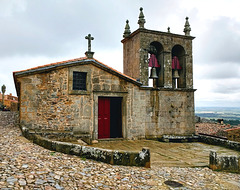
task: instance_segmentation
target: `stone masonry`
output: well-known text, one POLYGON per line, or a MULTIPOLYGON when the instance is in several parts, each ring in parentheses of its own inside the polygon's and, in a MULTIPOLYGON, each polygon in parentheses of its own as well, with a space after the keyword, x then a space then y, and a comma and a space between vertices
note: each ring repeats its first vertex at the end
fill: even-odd
MULTIPOLYGON (((160 138, 163 134, 186 135, 190 135, 194 133, 194 127, 192 118, 194 118, 193 93, 187 90, 164 90, 160 91, 156 89, 142 87, 136 82, 129 82, 97 67, 92 64, 84 65, 80 63, 72 67, 55 69, 47 72, 33 74, 25 76, 18 75, 18 80, 21 84, 20 99, 20 124, 32 130, 39 131, 45 131, 88 134, 91 136, 91 139, 97 139, 98 113, 98 97, 122 97, 123 123, 123 137, 127 139, 142 138, 160 138), (78 70, 89 71, 89 88, 86 94, 72 94, 69 88, 69 70, 78 70)), ((95 60, 87 60, 91 62, 95 60)))
POLYGON ((141 8, 141 27, 132 33, 126 32, 123 40, 124 70, 124 75, 91 57, 86 57, 55 63, 22 71, 14 72, 14 79, 20 103, 20 125, 38 133, 55 133, 59 138, 59 134, 64 136, 87 137, 90 144, 92 140, 98 140, 99 128, 99 98, 118 98, 121 100, 120 113, 121 137, 125 139, 160 138, 164 135, 186 136, 190 136, 195 133, 194 120, 194 97, 192 64, 192 40, 195 38, 188 35, 179 35, 168 32, 161 32, 152 30, 148 30, 144 28, 145 19, 141 8), (158 79, 154 79, 154 87, 148 87, 148 62, 149 48, 156 48, 156 56, 161 67, 158 73, 158 79), (86 73, 86 90, 74 90, 73 85, 73 72, 79 72, 86 73), (178 56, 181 67, 179 74, 178 85, 176 86, 172 76, 173 71, 171 66, 172 56, 178 56))

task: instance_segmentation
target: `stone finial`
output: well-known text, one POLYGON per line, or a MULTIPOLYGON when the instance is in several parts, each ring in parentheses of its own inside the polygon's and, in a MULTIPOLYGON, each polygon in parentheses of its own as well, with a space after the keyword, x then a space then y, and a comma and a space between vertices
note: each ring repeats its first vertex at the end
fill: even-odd
POLYGON ((170 27, 167 28, 168 32, 169 34, 170 32, 170 27))
POLYGON ((190 25, 188 19, 190 18, 186 17, 186 21, 184 27, 184 32, 186 36, 190 36, 190 32, 191 30, 190 25))
POLYGON ((127 19, 126 22, 124 33, 123 36, 124 38, 128 37, 131 33, 130 29, 129 22, 127 19))
POLYGON ((144 25, 146 21, 145 22, 143 11, 142 13, 143 8, 142 7, 140 8, 139 21, 138 19, 139 28, 144 28, 144 25))
POLYGON ((91 40, 95 40, 94 39, 91 35, 92 34, 87 34, 89 35, 84 38, 88 40, 88 51, 85 52, 85 55, 89 58, 93 58, 93 56, 94 52, 91 52, 91 40))

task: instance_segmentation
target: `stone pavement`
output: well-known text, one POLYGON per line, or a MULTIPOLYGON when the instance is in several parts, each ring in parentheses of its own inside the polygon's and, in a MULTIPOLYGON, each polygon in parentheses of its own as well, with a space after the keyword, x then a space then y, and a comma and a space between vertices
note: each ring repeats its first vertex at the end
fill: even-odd
POLYGON ((240 152, 225 148, 219 146, 209 145, 202 143, 197 142, 191 143, 168 143, 160 142, 152 140, 139 140, 131 141, 133 140, 123 141, 104 141, 100 140, 98 144, 94 144, 91 146, 102 148, 114 150, 121 150, 140 151, 143 147, 147 147, 150 149, 151 157, 151 167, 159 167, 157 166, 166 167, 207 167, 209 164, 209 155, 210 151, 215 151, 219 154, 224 155, 233 155, 240 156, 240 152))
POLYGON ((31 143, 20 135, 20 130, 13 126, 0 126, 0 190, 23 189, 33 189, 38 190, 42 189, 46 190, 59 189, 116 189, 187 189, 240 189, 240 175, 236 174, 220 172, 214 172, 206 167, 185 168, 173 167, 159 167, 155 166, 150 169, 134 167, 118 166, 114 166, 89 160, 82 159, 78 157, 50 151, 31 143), (163 182, 168 181, 168 185, 163 182), (182 185, 182 187, 176 187, 182 185))

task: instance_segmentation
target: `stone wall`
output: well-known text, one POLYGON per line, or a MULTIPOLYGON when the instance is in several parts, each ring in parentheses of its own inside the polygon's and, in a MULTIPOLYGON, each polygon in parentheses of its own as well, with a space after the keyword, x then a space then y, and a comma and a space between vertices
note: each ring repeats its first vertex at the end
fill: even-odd
POLYGON ((162 135, 191 135, 195 133, 194 129, 194 90, 190 89, 171 89, 161 88, 155 89, 147 87, 140 87, 134 83, 123 79, 92 64, 84 64, 52 70, 47 72, 19 77, 21 84, 20 109, 21 125, 29 129, 38 133, 51 133, 68 134, 69 136, 78 135, 84 135, 90 138, 89 142, 93 139, 98 139, 98 97, 118 97, 122 98, 122 130, 123 138, 129 139, 150 138, 161 138, 162 135), (78 93, 72 91, 70 73, 73 71, 87 72, 87 91, 78 93))
POLYGON ((147 148, 143 148, 142 151, 138 152, 128 151, 121 151, 104 149, 93 147, 79 145, 65 142, 55 141, 45 138, 30 132, 27 128, 22 127, 21 129, 24 136, 39 145, 50 150, 78 156, 85 158, 91 159, 114 165, 137 166, 150 168, 150 150, 147 148))
POLYGON ((199 140, 204 143, 214 145, 220 146, 235 150, 240 151, 240 142, 231 141, 221 138, 214 137, 205 135, 197 135, 199 136, 199 140))
POLYGON ((240 173, 240 156, 224 156, 219 155, 215 152, 211 151, 209 157, 209 167, 213 170, 224 171, 235 172, 240 173))
POLYGON ((134 98, 129 97, 128 103, 127 104, 129 112, 129 121, 128 126, 130 130, 128 137, 132 138, 132 137, 136 136, 140 138, 160 138, 164 135, 191 135, 195 133, 194 120, 194 108, 193 91, 181 90, 159 89, 143 88, 137 89, 133 88, 134 92, 133 91, 134 98))
POLYGON ((16 112, 12 111, 0 111, 0 126, 5 126, 18 124, 19 122, 19 114, 16 110, 16 112))

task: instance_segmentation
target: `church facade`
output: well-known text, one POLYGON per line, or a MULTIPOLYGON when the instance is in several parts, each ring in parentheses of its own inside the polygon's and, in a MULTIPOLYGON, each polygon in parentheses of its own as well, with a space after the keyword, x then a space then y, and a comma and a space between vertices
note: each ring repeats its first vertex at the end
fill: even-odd
POLYGON ((86 36, 89 42, 89 47, 85 57, 51 64, 16 72, 13 73, 17 93, 19 98, 20 108, 20 126, 27 127, 30 131, 43 134, 51 134, 76 137, 85 139, 89 144, 94 140, 114 138, 134 139, 149 138, 149 139, 160 138, 164 135, 185 136, 190 136, 195 134, 194 117, 194 97, 193 80, 192 41, 194 37, 190 36, 190 27, 187 17, 184 28, 185 35, 172 34, 168 28, 168 32, 155 31, 144 28, 145 20, 141 8, 138 22, 139 28, 135 31, 132 34, 127 20, 124 33, 123 46, 123 61, 124 73, 119 72, 93 58, 93 52, 91 52, 91 35, 86 36), (153 85, 149 86, 149 81, 153 81, 153 85))

